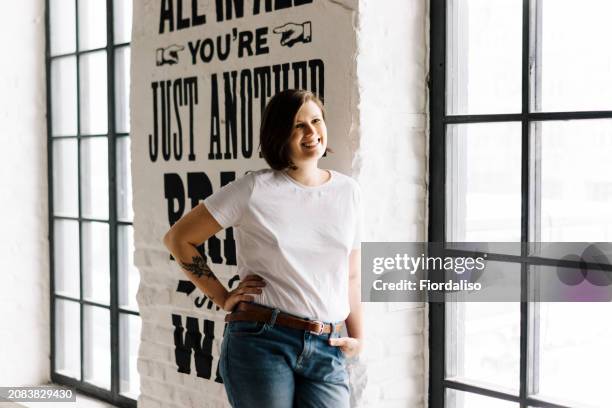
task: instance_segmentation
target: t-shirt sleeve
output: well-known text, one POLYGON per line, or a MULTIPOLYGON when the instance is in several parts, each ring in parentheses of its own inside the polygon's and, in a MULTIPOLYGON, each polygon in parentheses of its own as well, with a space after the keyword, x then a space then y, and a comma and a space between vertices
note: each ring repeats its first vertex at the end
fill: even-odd
POLYGON ((203 203, 214 218, 224 228, 239 225, 247 207, 254 187, 254 173, 250 173, 226 185, 205 199, 203 203))
POLYGON ((361 191, 360 187, 357 183, 353 183, 355 184, 354 196, 355 208, 355 233, 352 246, 352 249, 361 249, 362 231, 362 227, 363 217, 361 199, 361 191))

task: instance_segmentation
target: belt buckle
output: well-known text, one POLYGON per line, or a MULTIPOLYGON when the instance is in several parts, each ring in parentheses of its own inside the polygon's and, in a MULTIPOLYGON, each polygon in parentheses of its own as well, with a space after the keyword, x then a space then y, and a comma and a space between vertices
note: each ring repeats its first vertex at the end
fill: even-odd
POLYGON ((309 330, 309 332, 316 335, 320 335, 323 334, 323 331, 325 327, 325 323, 321 322, 323 321, 316 320, 312 320, 309 322, 319 324, 320 326, 319 330, 317 331, 309 330))

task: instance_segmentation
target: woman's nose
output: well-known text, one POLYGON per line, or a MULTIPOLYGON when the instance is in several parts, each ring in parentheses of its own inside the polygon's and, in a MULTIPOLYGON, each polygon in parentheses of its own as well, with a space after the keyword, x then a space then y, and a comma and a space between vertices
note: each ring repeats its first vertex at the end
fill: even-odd
POLYGON ((311 124, 306 124, 305 131, 306 134, 309 135, 315 132, 315 129, 313 125, 311 124))

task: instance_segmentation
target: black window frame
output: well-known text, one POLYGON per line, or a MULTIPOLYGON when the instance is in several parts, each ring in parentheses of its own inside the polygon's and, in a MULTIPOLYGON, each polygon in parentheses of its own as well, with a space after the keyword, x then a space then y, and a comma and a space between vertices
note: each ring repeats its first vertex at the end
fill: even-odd
MULTIPOLYGON (((521 113, 504 114, 446 115, 446 69, 447 5, 449 0, 430 0, 430 71, 428 81, 430 96, 429 203, 428 242, 446 242, 446 128, 448 124, 460 124, 494 122, 521 122, 521 242, 529 242, 530 232, 530 172, 530 124, 535 121, 559 120, 612 119, 611 111, 530 112, 530 68, 533 46, 532 42, 531 19, 541 12, 539 0, 522 0, 521 113)), ((445 378, 446 341, 445 336, 445 303, 429 302, 429 408, 444 408, 446 389, 464 391, 517 403, 521 407, 572 408, 528 396, 529 367, 528 354, 530 350, 529 333, 531 323, 529 302, 522 301, 520 305, 520 388, 517 396, 494 390, 450 380, 445 378)), ((513 262, 521 263, 521 294, 527 294, 529 266, 551 264, 541 259, 527 256, 524 248, 520 256, 514 257, 513 262)), ((557 260, 552 264, 573 267, 578 267, 576 263, 557 260)))
POLYGON ((130 138, 130 133, 116 132, 115 51, 123 47, 131 47, 131 42, 114 44, 114 7, 113 0, 106 0, 106 46, 84 50, 79 50, 79 0, 73 0, 75 4, 75 51, 51 56, 50 2, 54 0, 45 0, 45 52, 47 127, 47 158, 48 186, 50 285, 50 338, 51 352, 50 356, 51 382, 74 388, 79 392, 107 402, 119 407, 132 408, 137 407, 137 401, 120 393, 120 370, 126 370, 120 364, 119 324, 121 314, 139 316, 139 312, 119 306, 118 248, 117 235, 119 226, 132 226, 134 221, 119 221, 117 214, 117 189, 116 146, 118 138, 130 138), (109 206, 108 220, 83 217, 81 211, 81 139, 106 137, 108 145, 108 168, 109 206), (80 56, 100 51, 106 51, 107 91, 107 132, 103 134, 81 134, 80 103, 80 56), (83 222, 103 222, 109 224, 110 299, 107 305, 84 299, 83 294, 82 236, 83 222), (110 391, 84 381, 83 346, 83 333, 84 309, 86 305, 107 309, 110 313, 110 348, 111 368, 110 391), (51 64, 53 60, 74 55, 76 62, 76 85, 77 135, 52 137, 52 107, 51 64), (79 299, 55 293, 54 246, 54 221, 63 219, 79 222, 79 272, 80 276, 79 299), (53 140, 73 139, 77 141, 78 217, 54 216, 53 201, 53 140), (55 306, 55 299, 68 300, 79 304, 80 316, 80 380, 58 373, 55 366, 55 327, 56 323, 55 306))

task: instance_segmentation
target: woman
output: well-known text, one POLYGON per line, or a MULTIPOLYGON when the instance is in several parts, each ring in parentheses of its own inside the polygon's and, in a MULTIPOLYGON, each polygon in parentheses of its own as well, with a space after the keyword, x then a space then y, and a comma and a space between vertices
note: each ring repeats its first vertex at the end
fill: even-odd
POLYGON ((360 242, 359 221, 360 189, 354 180, 337 172, 318 168, 318 161, 327 150, 327 133, 323 104, 313 93, 301 90, 287 90, 276 95, 269 102, 262 117, 260 139, 262 155, 271 168, 252 172, 222 188, 178 221, 163 238, 165 244, 197 287, 227 312, 227 326, 220 352, 220 372, 231 404, 235 407, 348 407, 349 391, 345 359, 359 353, 362 345, 362 314, 360 302, 360 242), (218 280, 195 248, 222 229, 235 226, 240 284, 229 293, 218 280), (340 335, 344 325, 348 336, 340 335))

